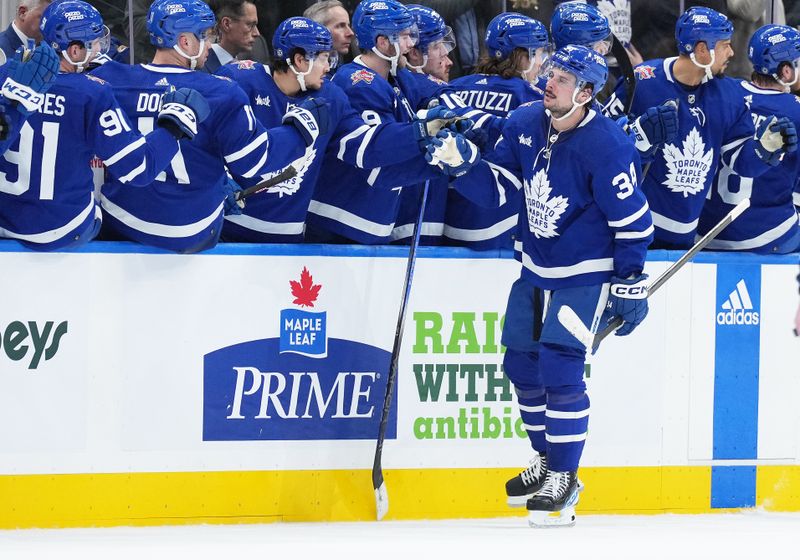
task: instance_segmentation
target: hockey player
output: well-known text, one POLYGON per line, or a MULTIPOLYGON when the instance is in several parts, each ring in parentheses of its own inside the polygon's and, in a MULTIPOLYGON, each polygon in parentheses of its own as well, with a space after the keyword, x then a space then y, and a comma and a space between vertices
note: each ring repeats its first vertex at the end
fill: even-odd
POLYGON ((0 139, 0 154, 4 153, 19 136, 22 126, 29 115, 38 110, 44 99, 44 95, 50 88, 54 82, 59 69, 59 57, 50 46, 45 43, 31 51, 20 47, 8 63, 0 67, 0 139))
POLYGON ((270 242, 302 242, 308 207, 327 148, 328 156, 360 169, 371 169, 399 164, 414 158, 423 161, 417 133, 420 127, 407 123, 379 123, 367 124, 353 108, 344 92, 324 78, 336 56, 330 32, 322 25, 302 16, 284 20, 275 31, 272 45, 277 59, 269 66, 247 61, 223 66, 218 73, 231 78, 247 93, 256 118, 266 127, 277 126, 293 106, 312 96, 324 99, 329 102, 332 121, 339 123, 319 138, 293 166, 298 172, 296 176, 269 189, 272 194, 254 196, 249 199, 241 215, 227 215, 222 238, 227 241, 270 242))
MULTIPOLYGON (((557 51, 546 65, 547 80, 544 100, 520 107, 510 116, 495 150, 452 185, 475 201, 485 205, 503 203, 504 193, 522 190, 525 204, 521 206, 522 275, 511 287, 502 337, 505 346, 504 371, 515 387, 522 418, 535 453, 531 466, 505 485, 510 505, 526 505, 532 526, 573 524, 579 488, 577 473, 588 427, 589 402, 583 377, 586 348, 561 325, 558 316, 562 307, 570 307, 593 333, 607 319, 619 315, 625 321, 616 334, 628 335, 647 315, 646 278, 643 269, 647 247, 652 237, 652 224, 646 200, 636 181, 640 174, 639 155, 620 127, 590 107, 594 90, 602 87, 608 76, 604 58, 584 46, 568 46, 557 51)), ((457 142, 441 142, 429 156, 446 167, 461 164, 457 142)))
POLYGON ((179 90, 165 96, 163 108, 157 113, 158 126, 144 138, 133 130, 106 83, 80 72, 107 44, 108 32, 98 11, 82 0, 65 0, 51 4, 45 11, 40 24, 44 40, 60 53, 60 73, 20 131, 19 139, 0 161, 0 235, 20 240, 25 245, 38 250, 51 250, 77 246, 92 239, 100 227, 100 210, 95 200, 92 173, 89 162, 96 155, 104 159, 109 173, 126 189, 135 190, 131 185, 146 185, 167 166, 178 150, 177 140, 204 118, 208 110, 205 100, 193 90, 179 90))
MULTIPOLYGON (((749 198, 751 203, 748 211, 724 229, 707 247, 712 250, 734 250, 761 253, 785 253, 797 251, 800 244, 800 228, 797 211, 792 201, 793 189, 800 179, 800 159, 797 152, 786 153, 782 163, 755 178, 740 176, 724 165, 719 168, 709 197, 705 202, 698 226, 698 234, 703 234, 713 227, 741 200, 749 198)), ((781 25, 766 25, 756 31, 749 43, 748 55, 754 69, 752 82, 739 81, 739 86, 756 128, 776 114, 788 117, 797 129, 800 125, 800 104, 797 97, 791 91, 800 91, 800 32, 793 28, 781 25)))
POLYGON ((282 121, 287 124, 267 130, 254 118, 253 111, 244 92, 229 79, 191 70, 203 63, 207 53, 206 33, 213 28, 215 20, 210 8, 199 0, 156 0, 149 9, 148 25, 151 41, 157 48, 153 63, 131 66, 110 62, 95 71, 96 75, 110 82, 114 87, 124 111, 137 122, 141 131, 149 129, 158 110, 160 97, 171 88, 191 85, 208 98, 211 112, 207 120, 199 126, 193 142, 183 142, 170 167, 151 184, 134 192, 112 179, 103 186, 101 200, 105 218, 103 236, 127 239, 177 252, 191 253, 213 247, 219 239, 226 199, 230 202, 232 194, 226 175, 226 168, 241 182, 266 176, 300 157, 328 127, 328 113, 324 102, 311 101, 286 113, 282 121))
POLYGON ((679 131, 675 143, 668 143, 656 153, 648 174, 643 181, 643 189, 649 201, 655 227, 655 248, 687 248, 693 244, 700 214, 714 177, 721 164, 743 177, 758 177, 781 162, 783 155, 797 150, 796 128, 789 118, 764 119, 756 129, 743 99, 741 86, 734 80, 720 76, 733 54, 729 43, 733 28, 726 16, 708 8, 694 7, 682 14, 676 23, 676 37, 680 52, 679 57, 645 62, 636 68, 637 84, 631 112, 638 115, 647 108, 673 100, 678 104, 679 131))
POLYGON ((452 30, 438 13, 431 8, 415 4, 407 4, 407 8, 414 16, 418 29, 419 38, 417 44, 409 50, 406 56, 407 60, 407 65, 414 73, 432 77, 435 84, 446 84, 449 80, 449 72, 453 64, 448 54, 455 48, 455 38, 452 30))
MULTIPOLYGON (((318 242, 354 242, 370 244, 391 242, 402 191, 415 189, 418 194, 422 188, 421 182, 440 175, 421 154, 398 165, 378 168, 368 171, 355 168, 327 154, 309 210, 307 240, 318 242)), ((398 79, 398 74, 409 71, 402 68, 405 53, 417 42, 417 30, 413 16, 406 7, 394 0, 362 0, 353 14, 353 25, 362 52, 352 63, 342 66, 331 80, 347 94, 351 104, 367 124, 414 122, 416 115, 408 98, 414 94, 408 88, 408 81, 398 79)), ((477 159, 478 153, 468 155, 471 163, 477 159)), ((423 146, 426 141, 423 134, 420 141, 423 146)))
MULTIPOLYGON (((505 117, 522 104, 542 99, 542 91, 531 84, 537 80, 542 63, 548 58, 552 50, 546 27, 542 23, 521 14, 510 12, 495 17, 488 25, 486 35, 486 46, 489 53, 488 58, 481 61, 474 74, 454 79, 450 85, 467 105, 499 117, 505 117)), ((518 214, 522 203, 521 192, 510 192, 508 203, 498 208, 486 208, 476 204, 454 190, 449 190, 446 205, 444 235, 449 243, 480 250, 497 249, 513 249, 518 214)))

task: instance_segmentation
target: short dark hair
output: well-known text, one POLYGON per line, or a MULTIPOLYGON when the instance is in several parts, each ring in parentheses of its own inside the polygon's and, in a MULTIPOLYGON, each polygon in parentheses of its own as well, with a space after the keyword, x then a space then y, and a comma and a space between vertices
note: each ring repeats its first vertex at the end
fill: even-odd
POLYGON ((244 4, 248 3, 256 5, 255 4, 254 0, 208 0, 208 5, 214 13, 218 22, 223 17, 242 17, 244 14, 244 4))
POLYGON ((286 62, 286 58, 293 60, 295 55, 299 54, 305 56, 306 52, 303 48, 296 47, 291 49, 287 57, 282 59, 275 56, 270 64, 271 69, 275 72, 286 72, 290 70, 288 63, 286 62))

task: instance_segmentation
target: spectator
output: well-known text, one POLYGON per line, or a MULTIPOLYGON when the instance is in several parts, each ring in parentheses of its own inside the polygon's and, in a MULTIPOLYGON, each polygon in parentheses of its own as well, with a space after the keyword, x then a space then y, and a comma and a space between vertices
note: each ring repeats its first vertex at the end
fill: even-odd
POLYGON ((51 0, 19 0, 16 17, 9 25, 7 29, 0 34, 0 66, 12 58, 17 48, 26 43, 28 39, 33 39, 38 43, 42 38, 39 26, 42 13, 46 7, 50 4, 51 0))
POLYGON ((333 47, 339 56, 339 65, 352 61, 351 51, 353 46, 354 33, 351 26, 350 16, 340 0, 323 0, 313 4, 304 11, 303 16, 323 25, 330 31, 333 41, 333 47))
POLYGON ((209 5, 216 17, 217 42, 211 45, 203 70, 210 73, 216 73, 220 66, 224 65, 243 55, 250 53, 256 40, 260 39, 260 33, 258 29, 258 18, 255 4, 248 0, 210 0, 209 5))

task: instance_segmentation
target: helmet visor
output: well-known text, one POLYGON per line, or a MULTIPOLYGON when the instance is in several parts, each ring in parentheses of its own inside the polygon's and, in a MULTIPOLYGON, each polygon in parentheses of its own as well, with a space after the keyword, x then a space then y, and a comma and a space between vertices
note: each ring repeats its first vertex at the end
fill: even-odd
POLYGON ((111 37, 109 28, 104 25, 103 28, 103 35, 91 41, 84 42, 84 46, 87 50, 87 60, 91 61, 92 60, 99 55, 106 54, 109 50, 111 42, 111 37))
POLYGON ((554 59, 550 58, 542 66, 539 73, 539 79, 547 81, 555 80, 558 85, 569 88, 574 88, 578 86, 578 77, 569 69, 556 62, 554 59))
POLYGON ((306 60, 310 62, 315 62, 318 64, 328 64, 330 69, 336 68, 338 64, 339 60, 339 56, 337 50, 332 50, 326 51, 319 52, 313 55, 306 56, 306 60))
POLYGON ((417 26, 415 25, 397 32, 397 31, 389 33, 381 33, 379 34, 387 36, 390 42, 399 44, 404 48, 410 48, 418 44, 419 38, 419 32, 417 26))
POLYGON ((613 35, 609 34, 607 37, 592 44, 588 46, 603 57, 610 53, 613 42, 613 35))

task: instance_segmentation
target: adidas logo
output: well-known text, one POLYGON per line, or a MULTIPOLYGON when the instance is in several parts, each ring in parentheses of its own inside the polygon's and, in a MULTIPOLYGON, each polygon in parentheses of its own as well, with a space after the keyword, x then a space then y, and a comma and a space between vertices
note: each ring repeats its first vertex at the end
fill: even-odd
POLYGON ((758 312, 753 310, 754 308, 746 285, 743 279, 737 283, 735 288, 721 306, 722 311, 718 312, 716 318, 717 324, 722 325, 758 325, 760 320, 758 312))
POLYGON ((484 78, 476 82, 476 85, 488 85, 488 82, 486 78, 484 78))
POLYGON ((157 81, 155 85, 160 86, 168 86, 170 85, 166 78, 167 77, 162 77, 161 79, 157 81))

